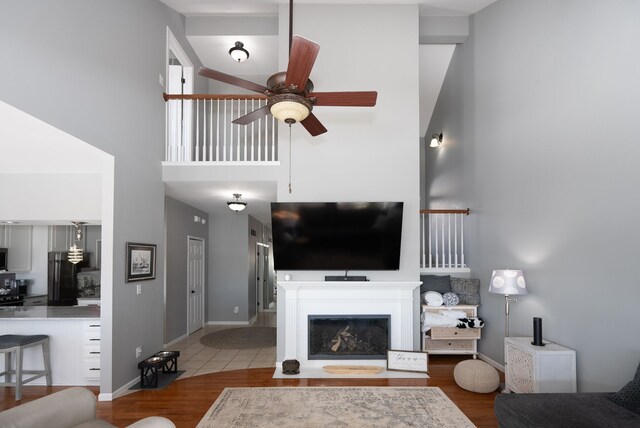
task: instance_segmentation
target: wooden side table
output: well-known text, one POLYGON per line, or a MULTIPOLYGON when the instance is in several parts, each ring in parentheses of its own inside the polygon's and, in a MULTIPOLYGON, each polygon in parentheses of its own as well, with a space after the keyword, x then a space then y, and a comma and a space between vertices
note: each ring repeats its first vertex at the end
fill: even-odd
POLYGON ((576 355, 574 350, 565 347, 554 343, 544 342, 546 346, 536 346, 531 344, 533 337, 506 337, 505 342, 505 392, 526 393, 540 393, 577 392, 576 369, 576 355))

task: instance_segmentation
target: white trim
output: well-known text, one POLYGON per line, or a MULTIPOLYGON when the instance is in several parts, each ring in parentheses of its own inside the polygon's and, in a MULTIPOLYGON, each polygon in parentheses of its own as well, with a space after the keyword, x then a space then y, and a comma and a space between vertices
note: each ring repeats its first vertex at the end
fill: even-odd
MULTIPOLYGON (((172 51, 183 67, 183 77, 185 81, 183 85, 183 94, 194 94, 194 66, 191 60, 167 25, 167 38, 165 56, 164 92, 167 92, 168 79, 169 75, 169 65, 170 51, 172 51)), ((191 146, 193 134, 192 123, 193 112, 192 103, 186 102, 183 108, 183 141, 189 142, 189 155, 191 146)), ((168 124, 169 112, 168 103, 165 102, 165 151, 167 150, 169 138, 169 122, 168 124)))
POLYGON ((191 161, 162 161, 162 166, 217 166, 215 165, 224 166, 228 165, 239 166, 280 166, 280 161, 199 161, 195 162, 191 161))
POLYGON ((202 285, 202 299, 201 305, 202 321, 202 325, 198 328, 192 331, 194 332, 204 327, 205 323, 204 319, 205 317, 205 290, 206 254, 206 250, 205 239, 203 238, 191 235, 187 235, 187 255, 186 253, 187 261, 187 320, 187 336, 193 333, 189 331, 190 323, 189 325, 190 315, 190 302, 189 277, 190 273, 189 252, 190 241, 192 240, 202 242, 203 258, 202 285))
POLYGON ((126 395, 130 388, 140 381, 139 375, 125 384, 112 393, 111 394, 107 393, 100 393, 98 397, 98 401, 112 401, 117 398, 121 396, 126 395))
POLYGON ((209 321, 205 324, 210 325, 249 325, 249 321, 209 321))
POLYGON ((166 349, 171 346, 187 338, 188 338, 188 334, 185 334, 181 336, 168 343, 164 344, 164 349, 166 349))
POLYGON ((505 367, 494 360, 490 358, 483 354, 478 353, 477 355, 479 359, 480 359, 486 362, 490 365, 499 370, 503 372, 505 371, 505 367))

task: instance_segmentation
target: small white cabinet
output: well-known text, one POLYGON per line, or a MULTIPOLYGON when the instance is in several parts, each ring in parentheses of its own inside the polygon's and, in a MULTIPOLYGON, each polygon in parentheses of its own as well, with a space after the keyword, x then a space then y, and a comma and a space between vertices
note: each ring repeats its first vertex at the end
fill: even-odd
MULTIPOLYGON (((426 332, 422 333, 422 350, 430 354, 454 354, 473 355, 474 359, 477 355, 477 342, 481 337, 481 328, 472 328, 466 329, 454 327, 432 327, 426 332)), ((436 307, 422 304, 422 309, 423 313, 430 312, 437 314, 441 311, 450 310, 464 311, 470 318, 477 317, 477 305, 438 306, 436 307)))
POLYGON ((506 391, 518 393, 569 393, 577 391, 576 372, 576 355, 574 350, 565 347, 554 343, 548 343, 544 346, 531 345, 532 337, 507 337, 505 341, 505 369, 506 391))
POLYGON ((101 335, 100 330, 100 321, 97 320, 93 321, 83 321, 83 343, 82 347, 83 351, 83 378, 91 380, 100 379, 100 339, 101 335))
POLYGON ((26 272, 30 272, 32 268, 32 226, 20 225, 5 225, 0 227, 0 247, 8 248, 8 271, 17 273, 26 272))

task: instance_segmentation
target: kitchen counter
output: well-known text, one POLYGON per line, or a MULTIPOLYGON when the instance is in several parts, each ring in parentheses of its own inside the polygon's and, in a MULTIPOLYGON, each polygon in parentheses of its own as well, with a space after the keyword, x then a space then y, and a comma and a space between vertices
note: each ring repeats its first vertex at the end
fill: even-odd
POLYGON ((36 320, 65 320, 96 319, 100 318, 100 306, 26 306, 20 307, 6 306, 0 308, 0 319, 4 320, 13 319, 36 320))

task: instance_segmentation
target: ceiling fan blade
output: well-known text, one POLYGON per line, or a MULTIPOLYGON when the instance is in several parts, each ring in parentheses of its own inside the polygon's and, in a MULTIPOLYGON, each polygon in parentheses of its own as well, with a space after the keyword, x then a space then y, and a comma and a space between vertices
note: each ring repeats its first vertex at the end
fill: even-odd
POLYGON ((287 88, 294 84, 297 88, 297 92, 302 92, 305 88, 320 48, 318 44, 299 36, 293 36, 291 50, 286 76, 285 85, 287 88))
POLYGON ((308 94, 306 98, 315 98, 314 106, 340 106, 363 107, 372 107, 376 105, 377 95, 377 91, 362 91, 360 92, 313 92, 308 94))
POLYGON ((312 112, 309 116, 300 122, 305 128, 312 136, 316 136, 321 134, 327 132, 327 130, 312 112))
POLYGON ((269 114, 270 114, 270 107, 266 105, 249 113, 243 116, 239 117, 232 121, 232 123, 242 125, 246 125, 269 114))
POLYGON ((226 83, 260 93, 271 93, 270 89, 266 87, 243 79, 211 69, 205 67, 201 67, 197 73, 201 76, 206 77, 222 82, 226 83))

